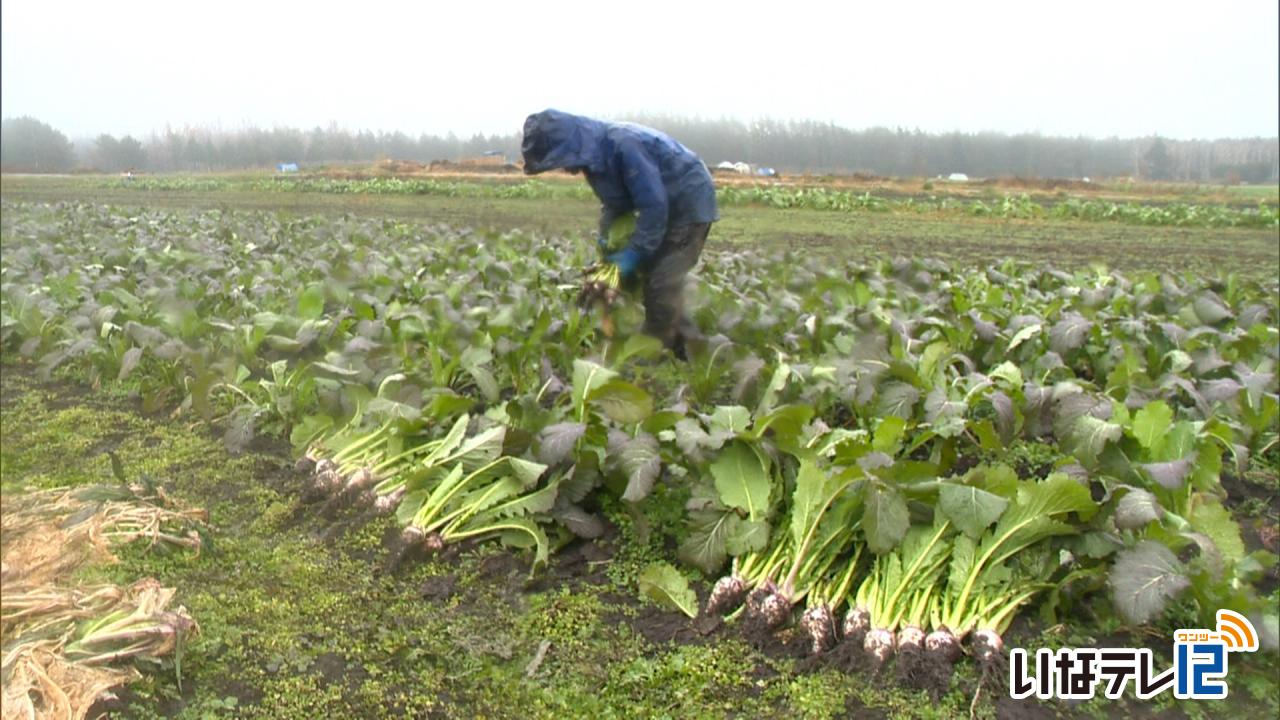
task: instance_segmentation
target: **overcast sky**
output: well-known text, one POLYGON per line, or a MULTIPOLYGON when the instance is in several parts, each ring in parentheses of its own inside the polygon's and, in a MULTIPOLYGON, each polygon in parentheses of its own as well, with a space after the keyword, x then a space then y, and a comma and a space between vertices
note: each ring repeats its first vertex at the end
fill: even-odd
POLYGON ((947 131, 1039 132, 1045 135, 1198 138, 1276 136, 1280 122, 1278 0, 1002 2, 808 2, 797 0, 710 2, 657 0, 499 3, 476 0, 341 3, 221 0, 214 2, 4 0, 0 7, 0 103, 4 116, 34 115, 74 138, 102 133, 146 135, 171 123, 233 130, 244 126, 309 128, 334 123, 344 128, 456 134, 519 132, 524 116, 547 106, 606 118, 635 113, 831 121, 853 129, 881 126, 947 131))

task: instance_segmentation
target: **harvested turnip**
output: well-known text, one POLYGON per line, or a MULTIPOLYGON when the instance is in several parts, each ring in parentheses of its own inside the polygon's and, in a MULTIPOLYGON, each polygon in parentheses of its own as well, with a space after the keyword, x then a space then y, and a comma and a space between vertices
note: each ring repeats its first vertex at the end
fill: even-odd
POLYGON ((714 586, 708 598, 704 612, 707 616, 727 614, 738 608, 743 602, 747 594, 747 585, 745 580, 735 575, 729 575, 719 579, 714 586))
POLYGON ((846 641, 850 642, 856 645, 861 645, 870 629, 871 625, 871 619, 870 612, 864 608, 858 607, 849 610, 845 615, 842 626, 842 633, 846 641))
POLYGON ((895 635, 890 629, 876 628, 868 631, 863 642, 863 649, 873 662, 876 668, 882 667, 893 655, 895 647, 895 635))
POLYGON ((834 615, 826 604, 808 608, 802 615, 800 623, 802 627, 811 639, 811 652, 816 655, 826 653, 834 647, 837 640, 834 615))
POLYGON ((925 641, 926 637, 924 631, 918 626, 911 625, 901 629, 897 635, 897 671, 900 678, 907 684, 911 686, 917 686, 923 676, 926 663, 925 656, 925 641))

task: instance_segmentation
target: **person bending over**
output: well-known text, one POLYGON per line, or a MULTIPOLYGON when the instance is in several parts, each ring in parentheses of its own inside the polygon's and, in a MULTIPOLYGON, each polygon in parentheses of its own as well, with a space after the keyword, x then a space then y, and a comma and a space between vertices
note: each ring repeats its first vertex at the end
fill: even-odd
POLYGON ((702 339, 699 331, 684 309, 685 276, 696 266, 712 223, 719 219, 713 181, 704 163, 696 154, 662 132, 636 124, 603 121, 550 109, 528 116, 523 127, 522 153, 526 175, 557 169, 583 174, 602 205, 598 236, 602 249, 614 221, 627 213, 636 212, 635 230, 625 248, 606 258, 617 265, 624 281, 638 275, 642 282, 645 317, 644 332, 659 339, 681 359, 687 359, 688 343, 702 339))

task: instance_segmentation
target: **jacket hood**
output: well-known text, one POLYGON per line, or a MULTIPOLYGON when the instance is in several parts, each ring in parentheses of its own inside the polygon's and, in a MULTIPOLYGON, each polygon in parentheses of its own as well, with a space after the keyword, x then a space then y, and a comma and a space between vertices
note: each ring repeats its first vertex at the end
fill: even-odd
POLYGON ((607 127, 603 122, 551 109, 527 116, 523 129, 522 152, 525 174, 535 174, 555 169, 586 168, 591 171, 600 172, 604 166, 604 144, 607 127))

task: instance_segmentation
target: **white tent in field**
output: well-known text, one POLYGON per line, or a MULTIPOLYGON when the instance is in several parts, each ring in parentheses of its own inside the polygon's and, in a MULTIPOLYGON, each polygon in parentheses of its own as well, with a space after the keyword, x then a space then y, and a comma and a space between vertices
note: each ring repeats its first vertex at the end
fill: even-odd
POLYGON ((717 169, 722 170, 735 172, 741 174, 751 174, 751 169, 750 165, 744 162, 737 162, 721 161, 716 167, 717 169))

